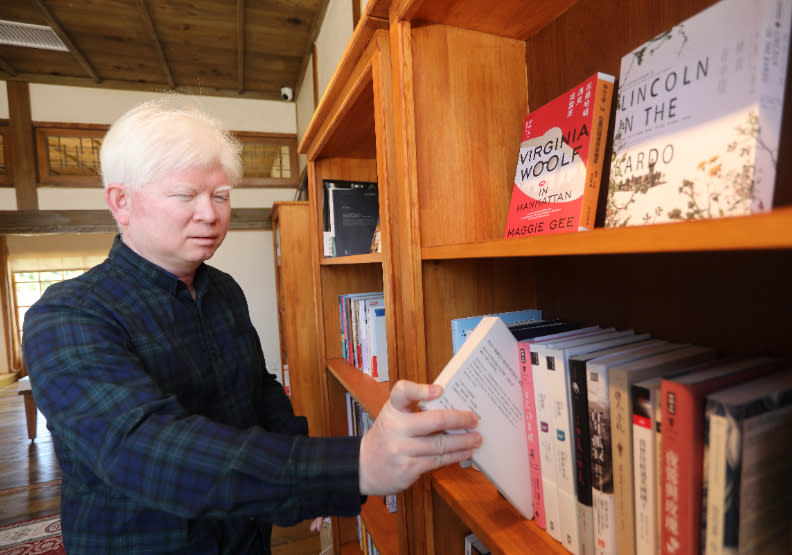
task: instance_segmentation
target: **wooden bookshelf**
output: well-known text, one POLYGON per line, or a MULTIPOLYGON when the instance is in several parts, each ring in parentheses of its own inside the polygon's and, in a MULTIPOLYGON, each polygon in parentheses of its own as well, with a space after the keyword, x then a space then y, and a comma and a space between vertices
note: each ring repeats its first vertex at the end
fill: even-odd
MULTIPOLYGON (((299 149, 308 155, 316 304, 319 309, 320 358, 327 395, 328 419, 335 433, 343 433, 344 393, 349 392, 376 413, 391 387, 363 379, 341 359, 338 294, 380 290, 385 292, 390 378, 433 382, 451 355, 450 321, 457 317, 534 307, 543 309, 547 317, 645 332, 666 340, 713 346, 722 354, 756 353, 792 356, 786 322, 792 303, 792 158, 779 156, 774 210, 749 217, 612 229, 519 239, 503 239, 524 115, 599 70, 618 76, 619 61, 627 51, 710 5, 715 0, 673 0, 669 2, 598 0, 371 0, 299 149), (379 182, 383 253, 331 259, 321 257, 322 179, 326 178, 368 180, 379 182)), ((461 553, 465 533, 473 530, 495 554, 564 553, 563 548, 541 529, 521 518, 480 473, 451 466, 423 478, 401 496, 394 524, 372 530, 376 544, 391 545, 402 555, 461 553)), ((792 144, 792 110, 788 85, 780 152, 788 152, 792 144)), ((348 526, 333 531, 340 544, 356 553, 348 526)))

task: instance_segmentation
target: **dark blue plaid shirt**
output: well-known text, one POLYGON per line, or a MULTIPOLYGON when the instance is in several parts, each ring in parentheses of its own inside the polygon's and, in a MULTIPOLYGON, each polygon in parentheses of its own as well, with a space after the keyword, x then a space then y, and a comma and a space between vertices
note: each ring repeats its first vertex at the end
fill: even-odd
POLYGON ((321 515, 355 516, 360 510, 358 471, 359 438, 308 438, 305 418, 296 416, 280 384, 267 372, 259 340, 252 325, 243 293, 231 276, 202 264, 195 275, 196 299, 178 278, 138 256, 117 237, 107 260, 79 277, 50 287, 26 315, 24 329, 24 357, 36 401, 52 433, 63 477, 61 515, 65 547, 70 554, 125 553, 269 553, 270 524, 289 525, 321 515))

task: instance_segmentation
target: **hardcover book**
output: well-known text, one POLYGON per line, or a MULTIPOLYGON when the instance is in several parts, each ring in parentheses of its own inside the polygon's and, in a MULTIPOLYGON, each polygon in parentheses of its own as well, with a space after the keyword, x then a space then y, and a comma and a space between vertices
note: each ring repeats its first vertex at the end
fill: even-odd
POLYGON ((605 226, 614 227, 743 215, 770 210, 772 206, 784 94, 792 4, 789 0, 723 0, 639 46, 621 59, 605 226))
POLYGON ((777 363, 763 356, 744 360, 733 360, 716 364, 711 368, 675 378, 661 380, 662 433, 661 454, 662 510, 660 528, 660 548, 663 555, 693 555, 701 552, 701 541, 704 453, 705 401, 708 394, 769 373, 778 367, 777 363))
POLYGON ((475 413, 479 421, 476 429, 483 437, 483 444, 473 452, 472 461, 524 518, 532 519, 534 514, 525 426, 517 341, 500 318, 488 316, 482 319, 460 349, 451 358, 434 382, 444 388, 441 397, 419 404, 424 410, 441 409, 469 410, 475 413))
POLYGON ((592 504, 594 525, 595 555, 613 555, 617 553, 616 546, 615 502, 614 493, 612 434, 609 388, 609 369, 625 362, 651 356, 657 353, 681 348, 681 345, 658 340, 649 340, 649 345, 629 352, 599 357, 586 362, 586 380, 587 384, 589 429, 591 441, 592 504))
POLYGON ((324 244, 323 251, 325 256, 343 256, 370 253, 372 242, 379 219, 378 191, 376 182, 361 182, 334 180, 324 180, 324 244))
POLYGON ((598 72, 557 98, 527 115, 524 120, 521 145, 517 163, 512 195, 504 237, 509 238, 593 229, 595 222, 598 198, 603 175, 603 164, 608 135, 614 85, 614 76, 598 72))
POLYGON ((632 444, 632 407, 630 395, 632 383, 652 376, 675 373, 681 370, 703 364, 715 356, 714 350, 702 346, 688 345, 674 350, 618 365, 609 369, 609 387, 613 449, 613 466, 616 536, 616 553, 632 553, 635 548, 635 525, 632 444))
POLYGON ((724 555, 730 553, 788 553, 790 548, 788 510, 792 494, 792 460, 787 454, 787 445, 778 439, 784 437, 792 424, 792 370, 786 370, 711 394, 707 397, 706 412, 709 433, 705 472, 707 479, 705 546, 705 555, 724 555))

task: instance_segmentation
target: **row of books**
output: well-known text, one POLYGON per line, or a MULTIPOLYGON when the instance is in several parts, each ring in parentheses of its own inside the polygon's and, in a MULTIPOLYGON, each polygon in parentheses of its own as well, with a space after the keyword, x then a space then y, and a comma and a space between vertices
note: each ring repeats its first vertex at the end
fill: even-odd
MULTIPOLYGON (((348 436, 361 436, 365 434, 373 424, 374 420, 371 416, 349 392, 345 393, 347 416, 348 436)), ((393 513, 397 511, 397 498, 395 494, 383 496, 382 500, 387 508, 388 512, 393 513)))
POLYGON ((363 293, 339 295, 339 307, 342 355, 351 365, 359 369, 377 381, 384 382, 389 380, 384 294, 380 291, 363 293))
POLYGON ((344 256, 374 252, 380 252, 380 244, 377 237, 379 218, 378 186, 376 182, 324 179, 323 183, 324 197, 324 215, 323 256, 328 257, 344 256))
POLYGON ((368 530, 364 518, 363 520, 359 514, 357 517, 357 535, 362 555, 381 555, 375 544, 373 538, 368 530))
POLYGON ((625 226, 744 215, 766 211, 772 207, 783 110, 792 14, 792 0, 722 0, 634 49, 622 57, 614 104, 615 76, 599 73, 525 116, 505 238, 591 229, 603 207, 605 227, 625 226), (604 180, 608 194, 599 194, 604 180))
POLYGON ((435 381, 444 386, 444 396, 422 406, 426 409, 442 407, 472 410, 480 417, 478 429, 486 439, 472 460, 525 518, 532 518, 571 553, 604 555, 614 553, 688 554, 701 553, 708 539, 707 553, 735 552, 788 553, 790 546, 787 504, 792 501, 790 482, 792 460, 773 454, 773 442, 792 421, 792 385, 787 364, 768 357, 719 358, 712 348, 667 342, 644 334, 552 320, 506 324, 498 316, 485 316, 435 381), (737 418, 759 416, 762 423, 737 418), (704 459, 707 437, 712 447, 704 459), (734 468, 734 460, 751 461, 734 468), (731 398, 732 408, 722 405, 731 398))

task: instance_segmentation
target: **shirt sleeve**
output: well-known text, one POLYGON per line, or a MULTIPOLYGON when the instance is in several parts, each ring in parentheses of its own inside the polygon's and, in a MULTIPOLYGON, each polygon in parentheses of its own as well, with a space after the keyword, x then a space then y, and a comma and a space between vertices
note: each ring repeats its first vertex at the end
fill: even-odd
MULTIPOLYGON (((162 510, 185 518, 245 516, 262 518, 274 524, 289 525, 313 517, 327 515, 351 516, 361 511, 358 476, 359 438, 308 438, 294 433, 304 433, 293 414, 282 421, 241 429, 186 412, 174 396, 163 394, 145 371, 123 328, 99 308, 80 304, 67 290, 59 294, 51 290, 26 315, 24 329, 24 358, 38 406, 46 418, 58 446, 65 480, 79 481, 82 488, 109 489, 108 495, 123 495, 141 506, 162 510)), ((263 384, 264 404, 275 408, 289 401, 271 375, 263 384)))

